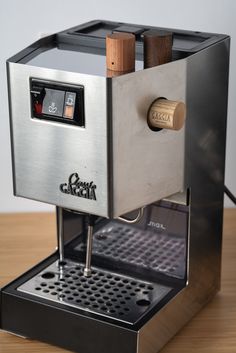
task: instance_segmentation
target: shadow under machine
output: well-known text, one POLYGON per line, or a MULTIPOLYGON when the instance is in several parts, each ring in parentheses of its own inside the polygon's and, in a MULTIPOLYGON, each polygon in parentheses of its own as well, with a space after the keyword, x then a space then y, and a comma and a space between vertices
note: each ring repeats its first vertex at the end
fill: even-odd
POLYGON ((14 189, 15 195, 56 205, 58 244, 57 251, 1 290, 1 308, 0 329, 22 336, 40 340, 82 353, 155 353, 215 295, 220 286, 222 227, 229 51, 229 37, 224 35, 174 30, 104 21, 93 21, 40 40, 10 59, 7 64, 9 92, 14 189), (164 61, 152 64, 164 52, 164 61))

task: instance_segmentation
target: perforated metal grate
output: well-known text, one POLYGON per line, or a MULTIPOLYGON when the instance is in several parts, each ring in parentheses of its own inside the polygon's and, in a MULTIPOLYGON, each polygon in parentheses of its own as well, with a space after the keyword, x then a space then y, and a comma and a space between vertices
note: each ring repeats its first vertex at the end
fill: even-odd
POLYGON ((106 271, 96 268, 93 269, 92 275, 89 279, 83 276, 83 265, 70 261, 66 261, 66 265, 60 268, 57 261, 18 288, 19 291, 37 296, 42 298, 78 308, 116 319, 128 323, 133 324, 139 319, 169 292, 171 288, 153 283, 141 281, 137 279, 106 271))
MULTIPOLYGON (((100 256, 128 264, 133 264, 144 268, 164 273, 177 278, 184 278, 186 265, 186 239, 158 231, 143 230, 127 225, 112 221, 94 234, 93 253, 100 256)), ((79 250, 84 250, 84 244, 79 244, 76 249, 79 250)))

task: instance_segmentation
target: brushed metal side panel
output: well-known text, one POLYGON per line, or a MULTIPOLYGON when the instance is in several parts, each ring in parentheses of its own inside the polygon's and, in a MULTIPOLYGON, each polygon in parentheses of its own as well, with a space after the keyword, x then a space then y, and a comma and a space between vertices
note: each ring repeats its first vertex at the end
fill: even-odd
POLYGON ((179 331, 214 295, 220 287, 223 207, 226 131, 229 61, 229 38, 220 43, 210 47, 192 56, 187 59, 187 95, 188 117, 186 128, 186 184, 191 190, 190 226, 188 264, 188 285, 159 312, 140 329, 138 353, 156 353, 179 331))
POLYGON ((180 60, 168 64, 114 78, 112 86, 113 140, 113 164, 114 186, 114 216, 116 217, 129 211, 176 193, 182 190, 184 181, 184 151, 185 129, 184 127, 179 131, 162 130, 158 132, 152 131, 147 124, 147 114, 149 107, 154 100, 159 97, 164 97, 168 99, 185 101, 186 69, 186 60, 180 60))
POLYGON ((108 215, 107 150, 107 115, 106 92, 106 78, 34 67, 20 64, 8 63, 9 69, 10 102, 15 178, 15 191, 16 195, 53 204, 55 205, 91 213, 106 217, 108 215), (30 77, 41 79, 84 86, 85 112, 85 128, 54 122, 31 119, 30 94, 30 77), (68 178, 74 171, 78 173, 82 181, 92 182, 97 185, 96 192, 96 201, 61 193, 58 185, 68 182, 68 178))

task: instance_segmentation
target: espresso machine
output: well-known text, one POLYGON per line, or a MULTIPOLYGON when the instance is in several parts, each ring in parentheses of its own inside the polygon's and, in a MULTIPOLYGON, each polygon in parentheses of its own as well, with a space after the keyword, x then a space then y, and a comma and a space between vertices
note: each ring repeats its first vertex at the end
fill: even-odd
POLYGON ((58 249, 44 260, 2 289, 0 293, 0 329, 14 334, 46 342, 80 353, 156 353, 213 297, 220 288, 227 103, 230 38, 226 35, 159 28, 150 26, 95 20, 41 39, 8 60, 7 64, 14 190, 14 195, 56 205, 58 249))

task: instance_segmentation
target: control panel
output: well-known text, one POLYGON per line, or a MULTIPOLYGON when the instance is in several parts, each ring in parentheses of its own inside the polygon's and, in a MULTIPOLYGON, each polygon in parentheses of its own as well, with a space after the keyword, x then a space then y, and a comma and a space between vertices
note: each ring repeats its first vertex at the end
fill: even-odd
POLYGON ((84 109, 84 87, 57 83, 35 79, 31 79, 30 84, 31 103, 32 111, 32 118, 36 118, 46 120, 50 120, 68 124, 79 125, 77 126, 83 127, 85 126, 84 109))

